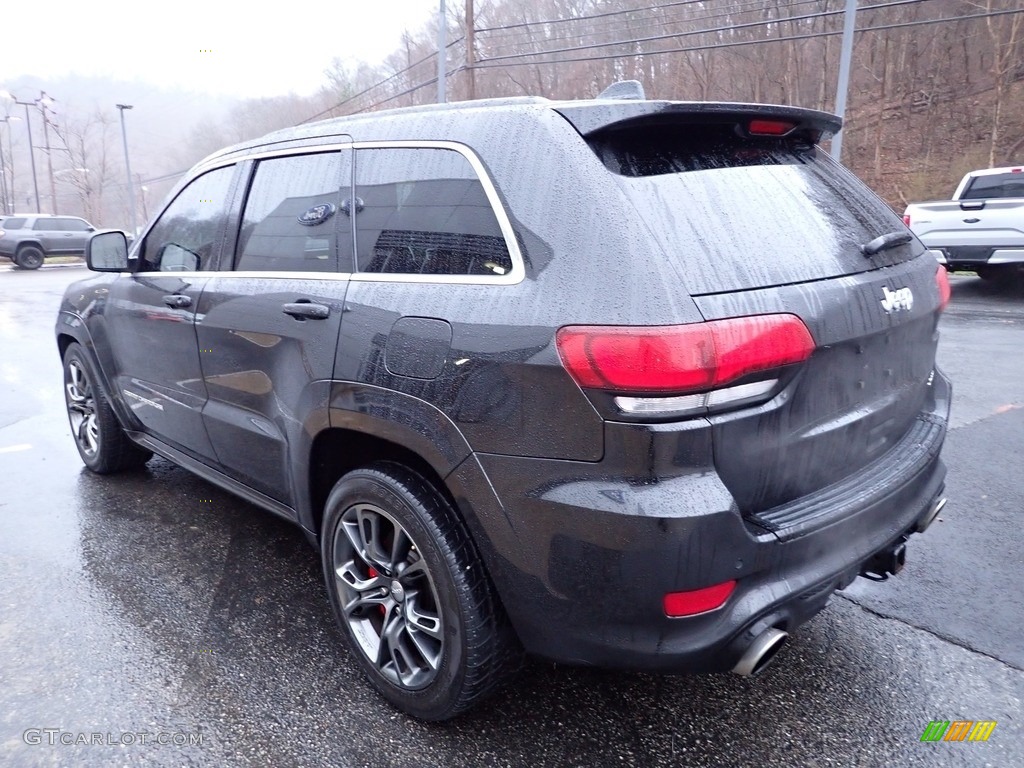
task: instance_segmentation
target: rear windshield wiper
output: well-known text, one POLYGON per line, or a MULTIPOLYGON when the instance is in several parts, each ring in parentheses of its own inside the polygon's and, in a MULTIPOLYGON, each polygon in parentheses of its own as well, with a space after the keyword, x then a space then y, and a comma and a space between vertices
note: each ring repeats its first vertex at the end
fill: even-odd
POLYGON ((872 256, 889 249, 911 242, 914 236, 908 231, 894 231, 882 235, 861 246, 862 253, 866 256, 872 256))

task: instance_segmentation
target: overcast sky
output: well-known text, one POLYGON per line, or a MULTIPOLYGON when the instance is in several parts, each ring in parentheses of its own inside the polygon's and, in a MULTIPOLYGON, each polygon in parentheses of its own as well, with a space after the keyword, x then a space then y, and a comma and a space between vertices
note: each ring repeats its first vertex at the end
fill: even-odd
POLYGON ((399 46, 402 30, 418 31, 438 8, 439 0, 321 0, 267 4, 275 9, 271 15, 258 12, 259 3, 224 2, 217 0, 176 0, 162 3, 115 0, 49 0, 42 6, 19 5, 21 22, 7 29, 0 47, 0 86, 22 74, 50 79, 71 73, 147 82, 156 85, 243 97, 273 96, 290 92, 309 95, 325 82, 323 72, 334 57, 378 63, 399 46))

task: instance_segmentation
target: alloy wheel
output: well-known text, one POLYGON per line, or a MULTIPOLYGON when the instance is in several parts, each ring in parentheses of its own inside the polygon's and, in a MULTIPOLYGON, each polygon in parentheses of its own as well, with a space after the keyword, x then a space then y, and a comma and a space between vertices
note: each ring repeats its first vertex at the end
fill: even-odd
POLYGON ((376 505, 360 503, 346 509, 335 531, 332 550, 334 574, 344 620, 360 649, 384 678, 401 689, 418 690, 428 686, 437 675, 444 655, 444 636, 437 592, 425 561, 411 536, 395 518, 376 505))
POLYGON ((65 376, 65 389, 67 406, 74 437, 83 453, 90 458, 95 456, 99 448, 99 428, 93 391, 88 375, 80 361, 73 360, 68 363, 65 376))

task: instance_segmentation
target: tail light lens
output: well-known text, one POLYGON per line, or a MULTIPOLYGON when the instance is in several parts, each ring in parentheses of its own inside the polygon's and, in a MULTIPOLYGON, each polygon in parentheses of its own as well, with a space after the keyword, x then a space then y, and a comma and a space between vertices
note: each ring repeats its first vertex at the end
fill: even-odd
POLYGON ((814 342, 804 323, 796 315, 776 314, 727 319, 688 325, 648 327, 592 326, 569 326, 559 329, 556 335, 557 348, 564 367, 581 387, 633 394, 682 394, 718 388, 747 375, 806 360, 814 349, 814 342))
POLYGON ((936 280, 938 287, 940 302, 940 311, 944 311, 948 304, 951 298, 951 288, 946 268, 940 265, 936 273, 936 280))
POLYGON ((903 218, 903 223, 909 228, 911 225, 911 218, 908 214, 904 214, 902 218, 903 218))

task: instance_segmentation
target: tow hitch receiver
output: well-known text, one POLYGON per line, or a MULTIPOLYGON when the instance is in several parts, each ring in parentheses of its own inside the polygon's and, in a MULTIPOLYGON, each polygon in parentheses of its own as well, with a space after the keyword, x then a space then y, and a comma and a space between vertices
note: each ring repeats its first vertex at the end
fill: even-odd
POLYGON ((863 564, 860 571, 861 576, 873 581, 885 581, 892 575, 896 575, 903 569, 906 559, 905 537, 901 537, 898 541, 889 547, 878 552, 863 564))

